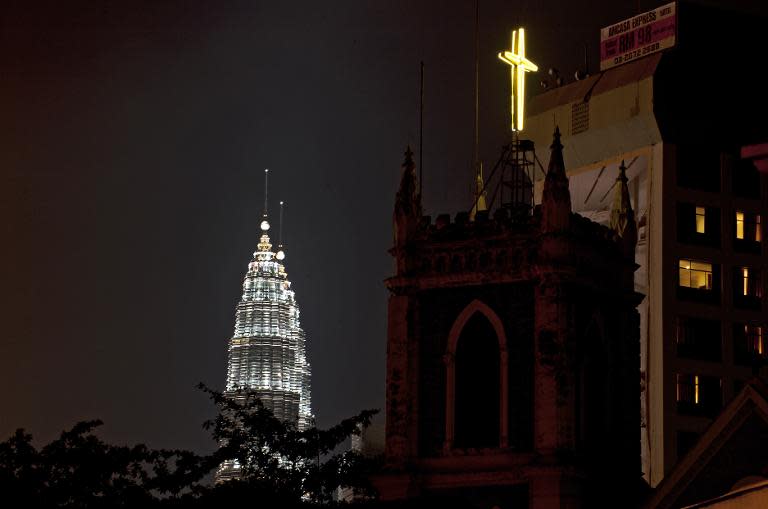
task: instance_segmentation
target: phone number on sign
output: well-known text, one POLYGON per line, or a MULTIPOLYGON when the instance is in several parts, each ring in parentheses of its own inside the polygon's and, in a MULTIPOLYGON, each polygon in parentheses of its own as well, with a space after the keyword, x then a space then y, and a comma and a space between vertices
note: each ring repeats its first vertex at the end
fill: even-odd
POLYGON ((628 52, 623 55, 614 58, 613 64, 618 64, 632 60, 652 52, 659 50, 660 46, 659 42, 646 46, 640 49, 628 52))

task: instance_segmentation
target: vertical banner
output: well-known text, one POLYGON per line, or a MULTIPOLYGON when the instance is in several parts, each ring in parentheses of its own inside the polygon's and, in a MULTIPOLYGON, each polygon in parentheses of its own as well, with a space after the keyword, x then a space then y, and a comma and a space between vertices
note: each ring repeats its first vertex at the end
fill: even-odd
POLYGON ((676 37, 676 5, 674 2, 612 25, 601 30, 600 57, 600 70, 603 71, 671 47, 675 45, 676 37))

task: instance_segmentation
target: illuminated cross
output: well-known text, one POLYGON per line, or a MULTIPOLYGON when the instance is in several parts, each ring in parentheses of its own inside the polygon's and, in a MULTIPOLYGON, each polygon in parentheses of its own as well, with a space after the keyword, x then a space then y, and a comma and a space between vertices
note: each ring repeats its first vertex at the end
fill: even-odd
POLYGON ((499 59, 511 66, 510 77, 511 75, 511 125, 513 131, 522 131, 523 127, 524 113, 525 87, 525 72, 530 71, 534 72, 538 70, 537 66, 525 57, 525 47, 524 28, 512 31, 511 40, 511 51, 505 51, 498 54, 499 59))

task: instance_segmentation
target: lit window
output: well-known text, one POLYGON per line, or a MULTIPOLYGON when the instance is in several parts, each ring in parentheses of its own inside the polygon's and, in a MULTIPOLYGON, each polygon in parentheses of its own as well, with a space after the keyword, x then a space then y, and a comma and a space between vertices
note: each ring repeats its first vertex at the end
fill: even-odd
POLYGON ((697 404, 699 403, 699 396, 700 392, 699 383, 699 379, 698 375, 694 375, 694 403, 697 404))
POLYGON ((762 241, 763 234, 760 214, 744 211, 735 211, 735 217, 734 246, 737 250, 752 252, 758 254, 760 251, 760 245, 762 241))
POLYGON ((681 414, 707 416, 711 417, 717 415, 722 405, 722 380, 717 377, 710 376, 678 373, 676 376, 676 391, 677 411, 681 414))
POLYGON ((679 285, 683 287, 710 290, 712 289, 712 264, 685 259, 679 260, 679 285))
POLYGON ((749 270, 747 267, 743 267, 742 269, 743 291, 743 295, 748 295, 748 291, 749 287, 748 288, 749 276, 749 270))
POLYGON ((739 271, 741 278, 741 293, 743 296, 762 297, 762 288, 760 276, 760 271, 746 267, 741 267, 739 271))
POLYGON ((705 233, 705 207, 695 207, 696 231, 698 233, 705 233))
POLYGON ((684 403, 698 405, 700 401, 699 375, 677 374, 676 393, 676 399, 678 403, 684 403))
POLYGON ((764 331, 762 326, 744 325, 744 330, 747 343, 747 348, 748 352, 756 355, 763 356, 765 352, 764 335, 764 331))
POLYGON ((743 212, 737 211, 736 214, 736 239, 744 239, 744 228, 745 218, 743 212))
POLYGON ((755 360, 761 360, 768 359, 768 352, 766 349, 766 329, 765 325, 747 324, 734 324, 734 363, 746 366, 754 365, 755 360))

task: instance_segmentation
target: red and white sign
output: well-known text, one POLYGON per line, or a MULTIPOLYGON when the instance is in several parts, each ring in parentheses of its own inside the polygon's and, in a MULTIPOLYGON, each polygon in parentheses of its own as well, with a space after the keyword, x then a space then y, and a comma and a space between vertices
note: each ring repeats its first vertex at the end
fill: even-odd
POLYGON ((671 3, 658 8, 636 16, 602 29, 600 49, 601 56, 600 71, 638 59, 642 57, 674 46, 676 38, 676 3, 671 3))

